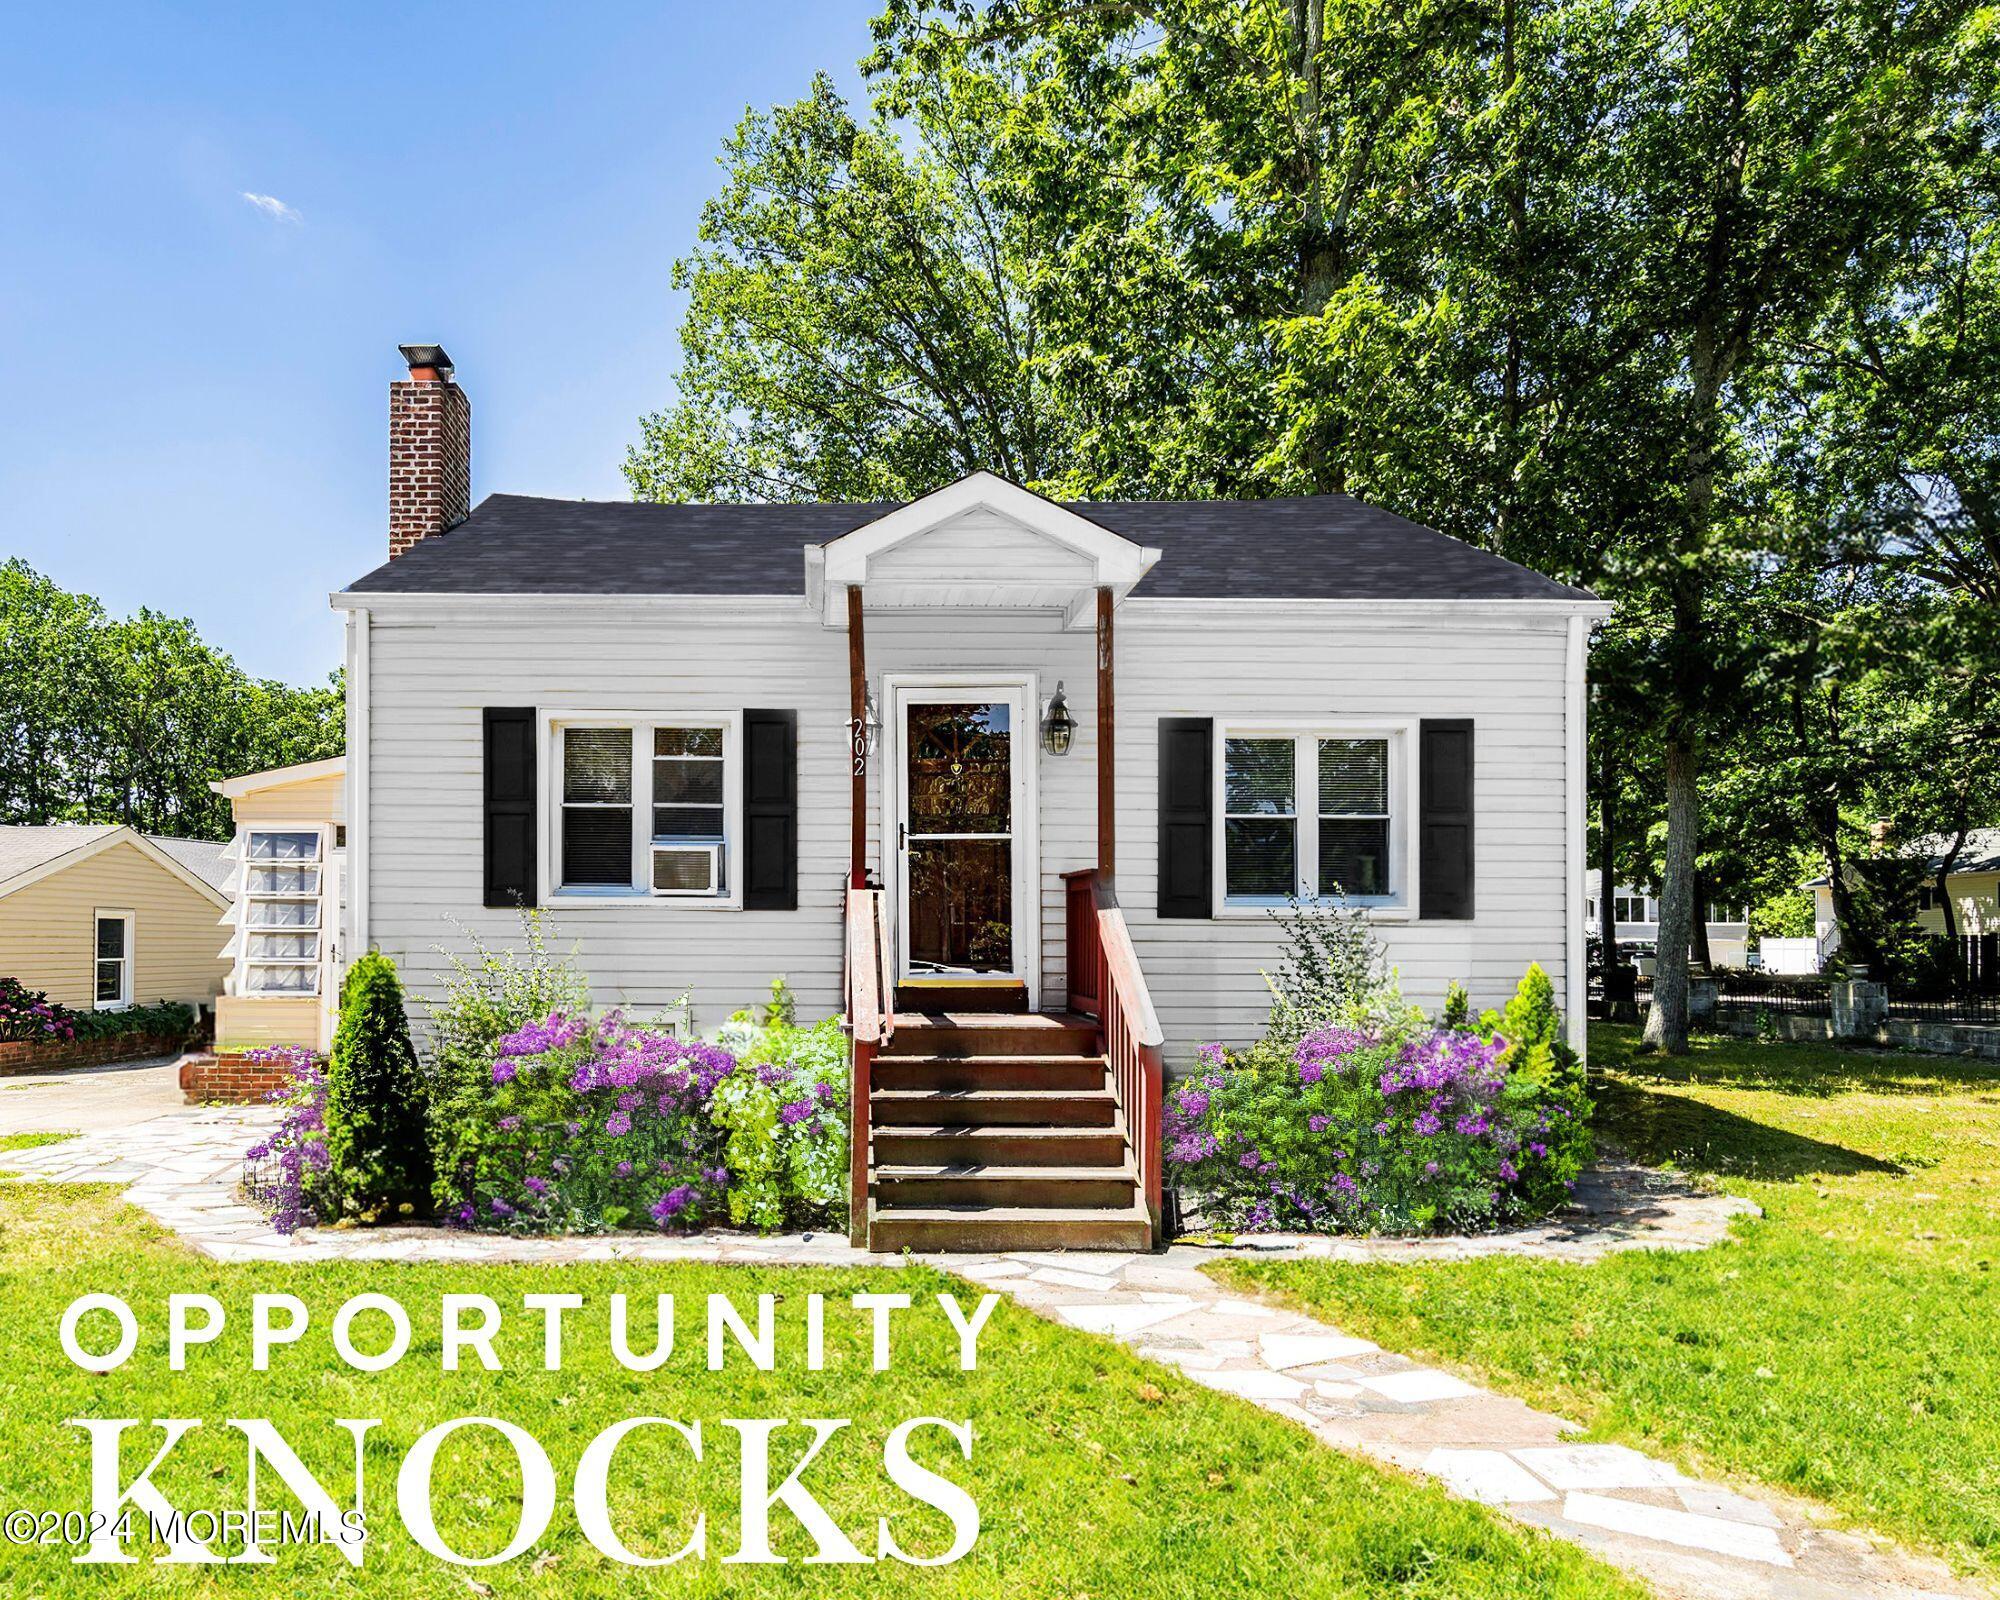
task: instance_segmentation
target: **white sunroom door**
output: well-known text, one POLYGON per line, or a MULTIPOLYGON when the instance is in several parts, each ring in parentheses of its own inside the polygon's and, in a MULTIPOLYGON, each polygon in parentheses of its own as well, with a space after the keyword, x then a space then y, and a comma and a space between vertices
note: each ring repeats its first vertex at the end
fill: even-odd
POLYGON ((1012 687, 943 688, 913 685, 898 689, 894 702, 900 751, 896 824, 900 922, 900 979, 1025 979, 1032 941, 1023 925, 1032 865, 1031 791, 1035 731, 1025 690, 1012 687))

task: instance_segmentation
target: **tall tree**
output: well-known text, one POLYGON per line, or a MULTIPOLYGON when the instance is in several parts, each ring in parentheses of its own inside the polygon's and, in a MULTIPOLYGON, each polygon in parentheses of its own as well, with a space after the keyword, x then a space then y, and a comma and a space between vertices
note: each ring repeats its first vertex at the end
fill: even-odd
POLYGON ((639 499, 871 500, 910 497, 979 467, 1037 486, 1063 473, 1071 447, 1061 403, 1052 395, 1038 361, 1039 326, 1025 281, 1034 259, 1022 208, 1009 204, 994 165, 994 128, 1004 113, 1003 82, 943 67, 905 89, 901 127, 884 107, 858 119, 823 75, 800 103, 748 116, 724 148, 725 187, 703 210, 697 251, 675 266, 675 284, 690 293, 676 403, 646 419, 624 469, 639 499))
POLYGON ((229 657, 203 642, 191 623, 145 609, 126 619, 110 619, 95 598, 67 593, 17 559, 0 564, 0 822, 119 822, 152 833, 221 838, 230 832, 229 805, 207 787, 214 779, 339 754, 344 745, 344 689, 338 672, 323 686, 303 689, 246 676, 229 657))

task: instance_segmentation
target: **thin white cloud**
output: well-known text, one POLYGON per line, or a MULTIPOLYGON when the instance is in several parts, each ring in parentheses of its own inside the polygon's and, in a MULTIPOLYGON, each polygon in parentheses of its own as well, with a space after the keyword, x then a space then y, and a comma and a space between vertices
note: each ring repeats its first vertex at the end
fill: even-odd
POLYGON ((241 198, 274 220, 294 224, 302 221, 301 214, 294 208, 274 196, 248 191, 241 191, 241 198))

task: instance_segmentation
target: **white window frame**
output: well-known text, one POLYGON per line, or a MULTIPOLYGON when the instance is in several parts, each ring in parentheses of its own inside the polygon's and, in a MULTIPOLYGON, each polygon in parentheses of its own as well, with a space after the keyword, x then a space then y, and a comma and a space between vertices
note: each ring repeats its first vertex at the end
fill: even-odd
POLYGON ((90 982, 94 1010, 109 1012, 122 1011, 132 1007, 136 991, 136 913, 128 908, 94 908, 92 923, 90 982), (100 925, 108 920, 122 923, 124 940, 120 995, 112 1000, 104 1001, 96 999, 99 958, 97 951, 100 925))
POLYGON ((1211 760, 1213 916, 1218 919, 1260 918, 1286 902, 1280 897, 1233 897, 1227 892, 1225 742, 1232 738, 1290 738, 1297 744, 1313 740, 1311 762, 1303 760, 1303 748, 1295 752, 1295 888, 1303 903, 1328 906, 1339 902, 1317 893, 1319 811, 1317 742, 1322 739, 1387 739, 1388 745, 1390 893, 1380 896, 1349 896, 1346 904, 1366 910, 1374 921, 1406 921, 1415 917, 1416 833, 1412 811, 1418 791, 1417 761, 1419 720, 1413 717, 1319 722, 1264 722, 1215 716, 1211 760))
POLYGON ((742 789, 740 712, 680 710, 637 712, 627 709, 612 711, 570 710, 544 715, 539 738, 539 800, 543 823, 539 831, 539 904, 547 909, 598 904, 662 904, 689 910, 732 911, 742 909, 742 789), (662 727, 706 727, 723 731, 723 876, 727 889, 721 894, 652 889, 654 767, 651 746, 652 730, 662 727), (632 738, 632 864, 628 885, 566 886, 561 882, 562 790, 562 740, 566 729, 628 729, 632 738))
POLYGON ((1620 893, 1614 896, 1614 923, 1626 925, 1647 925, 1656 921, 1653 911, 1653 902, 1651 896, 1641 893, 1620 893), (1623 915, 1624 911, 1632 909, 1635 905, 1639 914, 1632 916, 1623 915))
POLYGON ((235 897, 236 961, 235 998, 263 1001, 318 1000, 330 991, 329 975, 339 906, 334 890, 336 879, 334 825, 319 821, 259 820, 238 825, 236 847, 240 877, 235 897), (318 872, 316 891, 259 895, 251 890, 252 875, 259 865, 250 852, 253 834, 311 834, 317 839, 317 857, 311 864, 318 872), (252 905, 264 899, 290 901, 310 899, 316 901, 316 922, 310 927, 260 927, 251 920, 252 905), (260 933, 312 933, 317 941, 317 955, 310 960, 299 958, 261 958, 251 956, 251 940, 260 933), (307 990, 262 990, 251 986, 252 968, 309 968, 313 971, 312 987, 307 990))

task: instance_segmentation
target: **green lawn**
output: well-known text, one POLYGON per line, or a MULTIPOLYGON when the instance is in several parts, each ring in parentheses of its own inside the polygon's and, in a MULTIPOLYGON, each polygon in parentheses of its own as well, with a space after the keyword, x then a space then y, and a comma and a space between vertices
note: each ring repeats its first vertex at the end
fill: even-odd
MULTIPOLYGON (((1551 1596, 1588 1600, 1640 1592, 1584 1555, 1433 1490, 1318 1447, 1292 1425, 1140 1362, 1112 1342, 1058 1328, 1003 1302, 982 1335, 980 1371, 959 1372, 956 1341, 937 1314, 899 1313, 894 1369, 873 1373, 865 1324, 845 1301, 857 1289, 978 1293, 933 1272, 673 1267, 224 1266, 193 1256, 101 1188, 0 1184, 0 1439, 0 1510, 82 1505, 86 1457, 68 1416, 204 1418, 155 1479, 182 1508, 241 1504, 242 1447, 223 1419, 268 1416, 345 1503, 352 1454, 331 1418, 384 1418, 368 1443, 373 1544, 359 1583, 332 1550, 283 1549, 277 1568, 70 1567, 66 1552, 0 1545, 0 1595, 31 1595, 500 1597, 748 1594, 1002 1596, 1551 1596), (736 1546, 736 1439, 720 1418, 851 1417, 855 1426, 827 1447, 806 1481, 836 1521, 872 1553, 875 1517, 893 1514, 904 1547, 927 1554, 946 1544, 946 1519, 902 1496, 882 1475, 881 1440, 896 1422, 924 1414, 971 1421, 977 1433, 972 1465, 928 1447, 918 1456, 969 1489, 984 1525, 972 1554, 944 1569, 722 1565, 736 1546), (477 1413, 507 1418, 535 1433, 554 1461, 561 1493, 549 1535, 528 1557, 480 1572, 446 1567, 417 1548, 391 1513, 395 1470, 416 1434, 440 1420, 477 1413), (569 1478, 585 1442, 612 1421, 637 1414, 703 1420, 705 1471, 655 1429, 628 1439, 613 1478, 614 1525, 642 1553, 677 1549, 698 1506, 710 1516, 709 1560, 649 1571, 620 1567, 583 1541, 569 1506, 569 1478), (333 1358, 326 1325, 340 1300, 365 1289, 394 1293, 418 1325, 409 1355, 384 1374, 357 1374, 333 1358), (133 1362, 110 1376, 88 1376, 61 1355, 55 1326, 72 1296, 115 1290, 139 1312, 143 1336, 133 1362), (709 1291, 730 1292, 747 1314, 758 1290, 781 1295, 779 1369, 762 1375, 742 1361, 707 1372, 698 1316, 709 1291), (608 1295, 676 1294, 680 1337, 669 1363, 650 1376, 624 1372, 607 1354, 608 1295), (486 1292, 510 1315, 498 1342, 501 1372, 439 1373, 436 1306, 443 1292, 486 1292), (258 1290, 298 1293, 315 1312, 313 1332, 253 1378, 240 1329, 258 1290), (165 1299, 171 1291, 213 1293, 230 1312, 231 1328, 178 1375, 165 1368, 165 1299), (588 1304, 566 1318, 563 1371, 543 1371, 541 1322, 520 1313, 521 1294, 578 1291, 588 1304), (828 1371, 804 1372, 797 1314, 810 1290, 828 1295, 828 1371)), ((512 1457, 463 1436, 438 1461, 438 1526, 460 1550, 491 1552, 512 1532, 516 1507, 512 1457)), ((797 1559, 811 1544, 782 1506, 773 1512, 779 1550, 797 1559)), ((292 1504, 263 1474, 265 1504, 292 1504)))
POLYGON ((1391 1348, 1456 1363, 1504 1389, 1588 1423, 1596 1435, 1809 1494, 1886 1533, 1943 1551, 1973 1570, 2000 1571, 2000 1158, 2000 1069, 1949 1058, 1704 1038, 1684 1061, 1635 1053, 1636 1029, 1592 1029, 1601 1131, 1647 1162, 1676 1164, 1758 1201, 1767 1218, 1739 1223, 1729 1245, 1690 1255, 1627 1253, 1588 1267, 1510 1260, 1396 1267, 1235 1261, 1220 1269, 1236 1283, 1281 1294, 1391 1348))
POLYGON ((24 1133, 0 1134, 0 1151, 32 1149, 64 1142, 76 1136, 70 1133, 54 1132, 30 1132, 24 1133))

